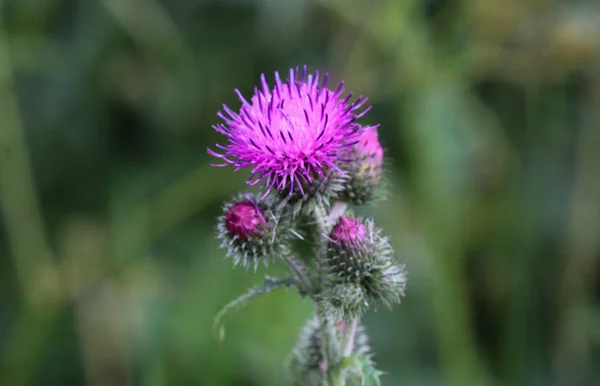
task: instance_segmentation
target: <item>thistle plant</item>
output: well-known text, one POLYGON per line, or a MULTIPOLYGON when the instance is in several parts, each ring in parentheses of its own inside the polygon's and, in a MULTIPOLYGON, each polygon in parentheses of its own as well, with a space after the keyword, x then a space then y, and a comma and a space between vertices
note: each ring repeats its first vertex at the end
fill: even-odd
POLYGON ((300 295, 314 302, 315 315, 304 325, 288 361, 291 384, 304 386, 379 385, 380 371, 375 370, 365 329, 359 320, 364 313, 381 305, 390 308, 404 297, 406 278, 404 266, 397 261, 387 238, 371 219, 355 215, 349 207, 377 201, 382 195, 384 152, 377 135, 378 127, 358 123, 371 107, 365 106, 368 98, 346 93, 342 82, 334 89, 328 89, 328 74, 321 79, 318 72, 308 73, 305 67, 292 69, 284 82, 275 71, 274 86, 269 86, 263 74, 249 101, 236 89, 242 107, 237 112, 224 105, 218 116, 223 122, 212 127, 228 141, 207 152, 221 161, 213 166, 232 166, 234 170, 251 169, 251 176, 246 182, 256 191, 241 194, 223 206, 223 214, 218 218, 217 235, 234 265, 255 270, 262 264, 280 262, 290 267, 290 276, 282 279, 266 277, 263 286, 253 288, 225 306, 215 318, 214 330, 222 340, 225 332, 221 322, 224 315, 275 289, 282 287, 296 288, 300 295), (315 246, 309 255, 298 252, 296 240, 311 241, 315 246))

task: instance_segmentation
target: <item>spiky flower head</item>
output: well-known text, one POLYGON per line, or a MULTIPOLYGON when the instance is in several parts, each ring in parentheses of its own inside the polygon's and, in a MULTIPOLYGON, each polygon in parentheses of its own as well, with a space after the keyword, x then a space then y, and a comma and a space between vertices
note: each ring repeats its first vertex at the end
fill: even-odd
POLYGON ((404 293, 406 282, 406 275, 404 267, 395 260, 393 251, 387 239, 370 219, 366 220, 349 216, 341 216, 330 232, 327 248, 319 262, 321 271, 329 286, 323 293, 324 298, 332 298, 326 301, 335 306, 336 300, 342 299, 342 307, 337 307, 348 317, 361 313, 365 310, 361 305, 374 306, 378 301, 389 307, 394 303, 399 303, 404 293), (360 301, 350 305, 350 300, 344 300, 351 291, 360 301))
POLYGON ((232 257, 235 265, 242 264, 247 270, 252 266, 255 270, 261 261, 266 265, 271 260, 281 256, 287 252, 287 238, 284 230, 289 224, 283 225, 279 223, 280 219, 275 216, 267 206, 257 201, 252 195, 245 194, 224 205, 223 214, 218 218, 217 227, 217 236, 221 241, 221 247, 227 249, 227 257, 232 257))
POLYGON ((225 122, 212 126, 216 131, 226 136, 228 141, 227 145, 215 145, 222 153, 208 149, 209 154, 221 159, 223 163, 214 166, 232 165, 235 171, 251 166, 251 177, 246 181, 250 185, 261 183, 266 187, 265 197, 272 187, 287 195, 298 194, 314 194, 325 186, 332 171, 343 175, 340 164, 346 161, 348 149, 355 144, 363 128, 355 122, 370 109, 362 109, 367 99, 360 96, 351 103, 352 92, 344 95, 343 81, 334 91, 327 88, 328 73, 320 81, 318 71, 309 75, 305 65, 303 70, 290 69, 288 78, 284 83, 276 71, 274 88, 268 85, 264 75, 261 76, 261 90, 255 87, 253 96, 248 100, 236 89, 242 105, 238 113, 224 105, 218 116, 225 122))
POLYGON ((340 199, 349 203, 356 205, 361 205, 372 199, 376 194, 377 190, 380 186, 383 167, 384 151, 378 139, 377 125, 366 128, 359 137, 357 143, 351 148, 347 157, 353 161, 341 165, 346 174, 348 178, 344 180, 343 188, 339 194, 340 199))
MULTIPOLYGON (((288 366, 289 372, 292 378, 293 385, 298 386, 321 386, 326 376, 326 361, 323 349, 323 335, 321 331, 320 321, 317 317, 313 317, 304 325, 299 335, 296 345, 288 359, 288 366)), ((341 353, 338 336, 336 334, 329 342, 332 357, 339 357, 341 353)))

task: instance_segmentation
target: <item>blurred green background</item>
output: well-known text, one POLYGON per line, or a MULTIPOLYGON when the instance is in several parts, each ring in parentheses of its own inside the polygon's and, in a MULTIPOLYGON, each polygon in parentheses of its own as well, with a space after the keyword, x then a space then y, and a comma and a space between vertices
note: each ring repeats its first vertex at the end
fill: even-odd
POLYGON ((221 306, 248 287, 262 283, 263 274, 284 275, 283 266, 251 273, 233 268, 214 238, 214 225, 221 203, 243 188, 248 173, 210 167, 205 148, 224 140, 210 128, 222 103, 238 109, 235 87, 249 97, 262 72, 268 76, 304 64, 346 81, 347 88, 370 97, 374 108, 362 122, 381 123, 380 138, 387 151, 391 195, 386 202, 364 209, 387 233, 409 272, 407 295, 402 306, 369 314, 365 321, 385 385, 599 385, 600 381, 600 7, 597 1, 483 0, 0 0, 0 385, 204 385, 277 386, 287 384, 283 362, 293 345, 299 328, 311 314, 311 305, 291 290, 273 293, 226 319, 227 338, 221 346, 211 333, 212 318, 221 306))

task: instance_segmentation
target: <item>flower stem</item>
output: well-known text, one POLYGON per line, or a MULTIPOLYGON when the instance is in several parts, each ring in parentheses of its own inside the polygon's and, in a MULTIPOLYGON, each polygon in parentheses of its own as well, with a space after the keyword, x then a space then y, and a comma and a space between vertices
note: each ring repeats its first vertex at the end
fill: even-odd
POLYGON ((322 342, 322 353, 324 360, 324 365, 327 376, 323 380, 323 386, 334 385, 333 379, 329 379, 332 375, 331 371, 331 367, 333 363, 331 348, 330 344, 332 339, 330 326, 328 321, 323 314, 318 314, 318 317, 320 326, 322 342))
POLYGON ((282 259, 287 263, 290 268, 296 275, 298 279, 304 288, 303 288, 307 293, 312 294, 313 288, 312 282, 309 276, 304 269, 304 267, 291 256, 287 255, 282 259))
MULTIPOLYGON (((337 338, 330 324, 324 315, 320 314, 319 315, 323 345, 323 352, 326 363, 327 376, 324 380, 324 386, 328 385, 335 386, 345 386, 345 378, 337 365, 336 361, 338 358, 333 358, 333 353, 330 346, 333 340, 337 338)), ((334 223, 345 211, 347 207, 347 204, 342 202, 336 202, 331 211, 327 216, 324 223, 317 218, 317 221, 320 225, 322 233, 326 231, 327 227, 334 223)), ((356 326, 354 322, 350 330, 355 330, 356 326)), ((352 346, 354 339, 354 332, 351 332, 352 336, 352 346)))
POLYGON ((347 357, 351 356, 354 349, 355 338, 357 329, 358 322, 358 318, 354 317, 350 324, 344 332, 343 357, 347 357))

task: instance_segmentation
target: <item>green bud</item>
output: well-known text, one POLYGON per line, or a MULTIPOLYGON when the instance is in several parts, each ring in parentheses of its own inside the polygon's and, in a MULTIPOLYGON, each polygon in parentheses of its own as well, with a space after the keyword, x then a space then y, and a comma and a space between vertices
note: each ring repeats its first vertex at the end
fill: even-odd
POLYGON ((324 314, 328 320, 337 321, 348 321, 355 317, 361 317, 364 312, 368 309, 369 305, 368 300, 363 289, 358 284, 349 282, 347 283, 340 283, 327 287, 319 294, 318 305, 320 312, 324 314))
MULTIPOLYGON (((315 317, 307 321, 300 333, 297 343, 288 360, 288 369, 294 386, 321 386, 326 376, 326 359, 323 350, 323 337, 321 331, 321 327, 318 319, 315 317)), ((329 339, 329 344, 333 356, 339 356, 340 352, 340 348, 334 344, 339 340, 339 336, 335 336, 334 339, 329 339)), ((334 329, 328 329, 336 333, 338 332, 334 329)))
MULTIPOLYGON (((330 295, 337 294, 344 294, 352 292, 356 294, 358 303, 373 306, 379 302, 389 307, 394 303, 399 303, 404 294, 406 283, 406 274, 403 265, 396 262, 393 251, 386 237, 383 236, 380 229, 375 227, 373 221, 369 219, 365 220, 348 216, 342 216, 331 230, 326 252, 322 254, 319 264, 323 276, 326 280, 330 295), (345 285, 343 292, 338 285, 345 285)), ((363 311, 361 307, 350 307, 347 299, 344 304, 343 310, 350 310, 351 314, 359 314, 363 311)))

